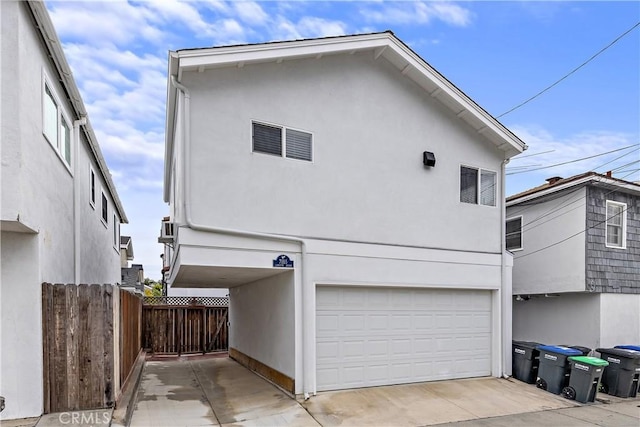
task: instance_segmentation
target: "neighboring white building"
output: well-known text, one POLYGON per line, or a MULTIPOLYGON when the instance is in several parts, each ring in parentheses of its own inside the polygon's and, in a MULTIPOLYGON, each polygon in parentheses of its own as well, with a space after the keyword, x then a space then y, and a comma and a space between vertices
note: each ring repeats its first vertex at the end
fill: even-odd
POLYGON ((1 259, 0 307, 2 315, 1 325, 0 394, 6 398, 6 407, 0 415, 3 420, 41 415, 43 410, 43 364, 41 283, 106 283, 117 284, 120 280, 120 225, 127 219, 87 116, 86 111, 44 4, 40 2, 2 1, 0 5, 1 105, 1 259))
POLYGON ((640 343, 640 185, 593 172, 589 172, 564 179, 557 177, 549 179, 546 184, 507 198, 507 246, 514 254, 513 281, 513 335, 515 339, 541 342, 547 344, 581 345, 591 348, 640 343))
POLYGON ((230 289, 230 354, 295 394, 313 395, 316 391, 510 373, 511 345, 511 257, 504 249, 504 161, 524 151, 526 145, 389 32, 382 33, 170 52, 165 167, 165 201, 169 203, 174 237, 168 282, 171 288, 216 287, 230 289))

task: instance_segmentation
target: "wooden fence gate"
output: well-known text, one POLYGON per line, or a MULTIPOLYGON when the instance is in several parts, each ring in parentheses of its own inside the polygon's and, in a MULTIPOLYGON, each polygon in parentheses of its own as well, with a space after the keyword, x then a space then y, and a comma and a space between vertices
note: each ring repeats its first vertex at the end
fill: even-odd
POLYGON ((152 353, 161 354, 174 354, 205 353, 223 351, 228 351, 228 298, 158 297, 145 297, 143 311, 143 347, 152 353))

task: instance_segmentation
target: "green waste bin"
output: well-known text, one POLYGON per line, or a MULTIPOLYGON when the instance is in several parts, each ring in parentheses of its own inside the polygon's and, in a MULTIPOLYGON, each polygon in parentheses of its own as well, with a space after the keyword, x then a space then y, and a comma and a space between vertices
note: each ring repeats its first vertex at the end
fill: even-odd
POLYGON ((599 358, 587 356, 569 356, 568 358, 571 368, 569 384, 562 389, 562 396, 568 399, 575 400, 584 403, 594 402, 595 398, 604 369, 610 363, 599 358))
POLYGON ((513 377, 519 380, 533 385, 536 381, 539 363, 539 352, 536 348, 542 344, 536 342, 520 341, 514 341, 512 343, 513 350, 512 355, 513 377))
POLYGON ((640 379, 640 351, 616 347, 617 348, 598 348, 601 358, 609 362, 609 366, 605 370, 601 381, 602 385, 602 390, 606 393, 615 396, 624 398, 637 396, 640 379))

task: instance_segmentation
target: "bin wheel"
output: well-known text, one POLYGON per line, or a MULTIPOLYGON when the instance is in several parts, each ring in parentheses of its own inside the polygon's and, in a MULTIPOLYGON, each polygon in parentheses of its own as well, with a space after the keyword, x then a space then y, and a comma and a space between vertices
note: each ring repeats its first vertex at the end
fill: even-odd
POLYGON ((540 378, 538 378, 536 382, 536 387, 545 390, 547 390, 547 383, 544 379, 540 378))
POLYGON ((574 388, 570 386, 566 386, 568 387, 564 387, 562 391, 562 396, 567 399, 571 400, 575 400, 576 396, 576 392, 574 388))

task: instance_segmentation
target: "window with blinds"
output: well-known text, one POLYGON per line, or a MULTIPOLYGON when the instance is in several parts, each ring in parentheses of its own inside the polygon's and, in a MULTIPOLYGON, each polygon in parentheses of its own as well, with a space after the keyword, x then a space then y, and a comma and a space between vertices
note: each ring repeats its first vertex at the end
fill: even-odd
POLYGON ((608 200, 606 202, 606 246, 609 247, 622 249, 626 247, 626 212, 627 208, 626 204, 608 200))
POLYGON ((253 122, 253 152, 275 155, 288 158, 307 161, 312 161, 312 134, 307 132, 292 129, 284 127, 256 122, 253 122))
POLYGON ((496 206, 497 198, 497 173, 493 171, 463 166, 460 167, 460 202, 472 204, 478 204, 486 206, 496 206))
POLYGON ((520 217, 511 218, 506 221, 506 248, 511 251, 514 251, 523 249, 522 238, 522 216, 518 216, 520 217))

